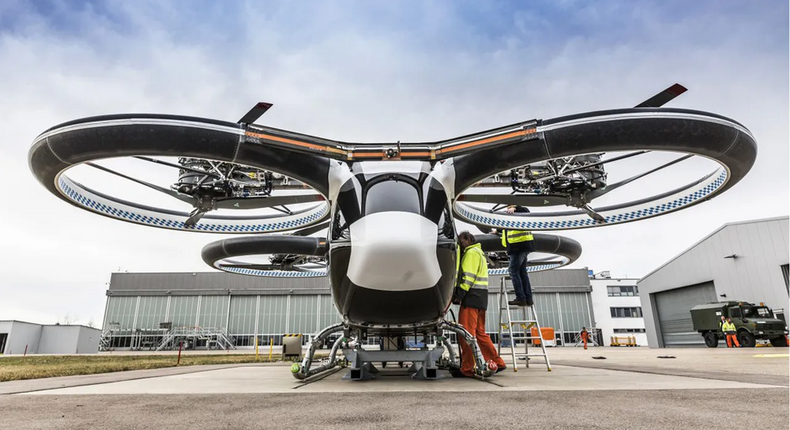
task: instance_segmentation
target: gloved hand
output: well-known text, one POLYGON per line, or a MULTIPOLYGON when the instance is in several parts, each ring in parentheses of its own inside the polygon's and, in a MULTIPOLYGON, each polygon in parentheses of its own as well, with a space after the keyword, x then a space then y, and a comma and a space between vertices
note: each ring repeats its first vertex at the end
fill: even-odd
POLYGON ((462 302, 460 298, 456 297, 453 297, 452 302, 452 304, 457 305, 461 305, 462 302))

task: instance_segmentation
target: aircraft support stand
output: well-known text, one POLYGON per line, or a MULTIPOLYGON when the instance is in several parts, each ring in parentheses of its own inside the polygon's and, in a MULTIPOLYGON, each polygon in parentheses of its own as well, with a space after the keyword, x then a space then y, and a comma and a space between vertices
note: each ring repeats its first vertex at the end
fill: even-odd
POLYGON ((418 350, 367 351, 360 347, 352 349, 344 349, 344 354, 351 364, 349 371, 342 379, 363 380, 374 379, 379 370, 371 363, 376 362, 409 362, 413 363, 409 370, 414 379, 435 379, 439 376, 437 364, 444 352, 444 347, 438 346, 432 349, 425 348, 418 350))
POLYGON ((409 371, 414 379, 435 379, 439 377, 438 370, 455 367, 460 369, 460 360, 445 334, 445 330, 456 333, 459 339, 463 339, 471 346, 475 359, 475 373, 478 378, 484 378, 493 375, 493 370, 485 361, 476 339, 459 324, 443 320, 436 323, 430 331, 437 334, 437 345, 432 349, 425 347, 419 350, 408 350, 404 349, 372 351, 363 349, 359 342, 354 342, 348 327, 343 323, 338 323, 324 329, 314 337, 300 365, 295 363, 292 367, 292 373, 298 380, 304 380, 319 373, 329 370, 340 364, 337 354, 341 348, 345 359, 350 363, 350 370, 342 379, 359 380, 373 379, 379 371, 372 363, 377 362, 412 362, 409 371), (330 335, 341 331, 345 335, 335 341, 326 362, 315 368, 311 368, 316 350, 330 335), (445 348, 448 352, 449 360, 443 357, 445 348))

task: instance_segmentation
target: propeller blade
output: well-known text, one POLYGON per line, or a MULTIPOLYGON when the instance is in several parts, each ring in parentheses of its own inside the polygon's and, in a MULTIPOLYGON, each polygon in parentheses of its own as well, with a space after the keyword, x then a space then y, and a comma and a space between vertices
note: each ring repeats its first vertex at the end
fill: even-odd
POLYGON ((650 170, 631 177, 616 183, 610 184, 599 190, 595 190, 588 193, 588 199, 592 200, 608 193, 622 186, 648 175, 685 160, 694 156, 692 153, 687 155, 683 156, 650 170))
POLYGON ((476 224, 475 226, 479 229, 478 230, 484 234, 492 234, 492 228, 479 225, 476 224))
POLYGON ((500 205, 517 205, 529 207, 564 205, 567 203, 567 198, 560 195, 534 195, 512 194, 463 194, 456 199, 459 201, 483 203, 492 203, 500 205))
POLYGON ((85 164, 92 167, 123 178, 148 187, 194 206, 196 199, 190 196, 180 194, 175 191, 158 186, 129 176, 102 166, 87 161, 85 164))
POLYGON ((323 196, 319 194, 309 194, 305 195, 275 196, 242 198, 225 198, 216 200, 216 207, 219 209, 256 209, 267 208, 289 204, 309 203, 324 200, 323 196))
POLYGON ((651 107, 655 108, 660 107, 667 103, 678 96, 687 91, 688 89, 677 83, 675 84, 645 101, 635 106, 636 108, 645 107, 651 107))
POLYGON ((589 205, 586 205, 580 208, 592 218, 597 221, 601 222, 605 222, 605 218, 593 210, 589 205))
POLYGON ((329 221, 321 223, 293 232, 292 235, 299 236, 307 236, 325 229, 329 227, 329 221))
MULTIPOLYGON (((650 152, 649 150, 641 150, 611 158, 592 163, 579 167, 567 170, 562 173, 567 174, 576 172, 591 167, 593 167, 628 158, 643 154, 650 152)), ((541 178, 538 180, 545 180, 551 177, 541 178)))
POLYGON ((185 226, 188 227, 194 227, 201 218, 205 215, 207 211, 197 208, 196 209, 192 211, 189 217, 185 222, 185 226))
POLYGON ((243 123, 247 124, 251 124, 258 120, 267 110, 273 106, 271 103, 259 102, 247 113, 236 123, 242 124, 243 123))
POLYGON ((295 266, 291 268, 295 271, 304 272, 313 272, 321 270, 326 270, 327 266, 326 262, 310 262, 300 266, 295 266))
MULTIPOLYGON (((592 167, 603 165, 612 162, 651 152, 648 150, 641 150, 630 153, 607 159, 563 171, 561 175, 566 175, 592 167)), ((534 180, 537 182, 542 182, 550 180, 558 177, 560 175, 552 175, 541 177, 534 180)))
POLYGON ((134 158, 158 164, 167 166, 200 174, 205 175, 211 176, 217 178, 222 178, 217 174, 212 172, 195 169, 184 166, 177 164, 167 162, 160 160, 142 156, 131 156, 134 158))

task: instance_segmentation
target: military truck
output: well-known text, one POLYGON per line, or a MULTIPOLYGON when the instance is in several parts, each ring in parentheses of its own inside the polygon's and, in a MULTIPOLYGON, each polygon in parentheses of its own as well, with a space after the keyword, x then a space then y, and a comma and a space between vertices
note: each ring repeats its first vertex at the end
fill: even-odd
POLYGON ((713 302, 695 306, 690 310, 694 330, 700 333, 703 337, 707 346, 712 348, 717 347, 719 339, 725 339, 724 335, 720 328, 721 316, 732 319, 737 331, 737 338, 741 347, 754 347, 757 339, 767 339, 774 347, 787 347, 787 340, 788 328, 785 322, 775 317, 771 309, 762 304, 758 305, 742 301, 730 301, 726 302, 713 302))

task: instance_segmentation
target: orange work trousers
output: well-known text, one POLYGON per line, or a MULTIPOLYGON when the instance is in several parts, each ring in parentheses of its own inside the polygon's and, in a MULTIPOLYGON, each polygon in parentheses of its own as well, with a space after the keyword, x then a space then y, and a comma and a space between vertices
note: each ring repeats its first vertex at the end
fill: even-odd
MULTIPOLYGON (((475 337, 480 348, 485 362, 493 360, 499 368, 506 366, 505 362, 497 353, 495 346, 485 330, 485 321, 486 311, 484 310, 467 307, 461 307, 459 314, 459 322, 471 335, 475 337)), ((461 337, 459 343, 461 350, 461 373, 466 376, 473 377, 475 362, 473 350, 461 337)))
POLYGON ((739 343, 735 334, 726 334, 726 337, 728 348, 731 347, 733 342, 735 343, 736 347, 740 347, 739 343))

